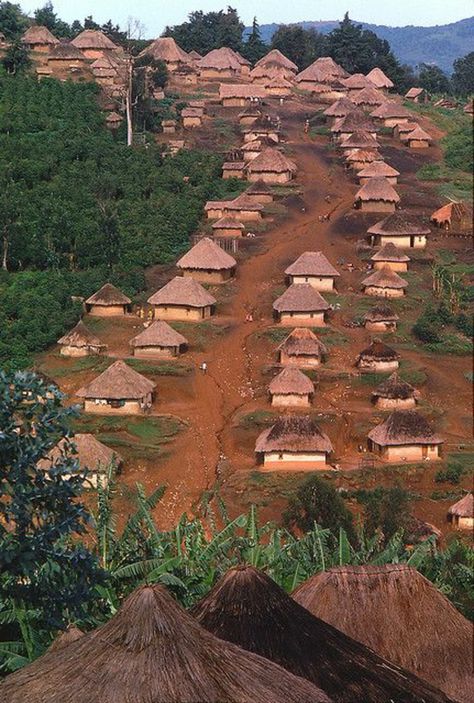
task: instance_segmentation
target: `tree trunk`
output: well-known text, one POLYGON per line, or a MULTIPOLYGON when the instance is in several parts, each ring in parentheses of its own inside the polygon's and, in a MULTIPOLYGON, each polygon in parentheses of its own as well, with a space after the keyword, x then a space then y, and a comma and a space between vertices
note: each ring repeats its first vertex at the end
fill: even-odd
POLYGON ((129 57, 128 72, 128 84, 126 94, 126 106, 127 128, 127 145, 132 147, 133 141, 133 135, 132 112, 132 87, 133 83, 132 79, 133 75, 133 64, 131 56, 129 57))
POLYGON ((2 268, 4 271, 8 271, 7 258, 8 260, 8 253, 9 243, 8 236, 5 232, 3 238, 3 249, 2 264, 2 268))

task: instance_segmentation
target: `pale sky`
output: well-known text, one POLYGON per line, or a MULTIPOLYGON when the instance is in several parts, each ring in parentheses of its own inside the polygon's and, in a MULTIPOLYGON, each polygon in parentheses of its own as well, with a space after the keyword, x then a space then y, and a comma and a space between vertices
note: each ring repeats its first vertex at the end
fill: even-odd
MULTIPOLYGON (((315 0, 250 0, 64 0, 52 0, 59 17, 69 22, 91 14, 99 24, 111 19, 124 27, 129 16, 137 18, 146 26, 146 37, 158 36, 166 26, 180 23, 186 20, 188 13, 194 10, 210 11, 224 9, 228 4, 237 9, 241 18, 246 25, 250 25, 256 13, 259 24, 276 23, 288 23, 306 20, 340 20, 347 9, 352 19, 371 23, 395 26, 415 25, 428 26, 453 22, 472 16, 474 12, 474 0, 396 0, 392 2, 377 0, 333 0, 323 3, 315 0)), ((46 0, 19 0, 23 10, 31 14, 38 6, 42 6, 46 0)))

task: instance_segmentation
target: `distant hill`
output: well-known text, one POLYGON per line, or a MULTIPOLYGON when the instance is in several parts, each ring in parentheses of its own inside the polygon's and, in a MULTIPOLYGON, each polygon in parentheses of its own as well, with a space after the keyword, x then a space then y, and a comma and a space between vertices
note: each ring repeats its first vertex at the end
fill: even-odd
MULTIPOLYGON (((451 74, 453 61, 473 50, 474 22, 474 16, 454 23, 429 27, 418 27, 414 26, 396 27, 377 25, 360 22, 363 27, 374 32, 381 38, 388 40, 395 54, 401 62, 414 66, 422 63, 435 64, 445 71, 451 74)), ((322 33, 328 33, 338 25, 338 21, 304 21, 297 24, 307 29, 312 28, 322 33)), ((280 24, 266 24, 260 26, 262 38, 269 43, 273 35, 277 30, 280 24)))

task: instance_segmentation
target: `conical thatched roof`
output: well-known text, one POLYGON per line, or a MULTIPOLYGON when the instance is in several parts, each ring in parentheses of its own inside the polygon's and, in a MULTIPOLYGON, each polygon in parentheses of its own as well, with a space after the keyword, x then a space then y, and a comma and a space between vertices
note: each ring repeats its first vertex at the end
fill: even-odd
POLYGON ((329 703, 329 698, 312 684, 291 674, 279 666, 217 638, 199 625, 194 618, 187 614, 161 586, 141 586, 128 597, 116 615, 107 623, 60 650, 47 653, 28 666, 7 677, 0 686, 0 698, 11 703, 120 703, 329 703))
MULTIPOLYGON (((278 131, 278 127, 276 121, 270 116, 266 114, 260 114, 254 121, 249 124, 245 124, 241 126, 241 133, 261 132, 268 131, 274 132, 278 131)), ((250 86, 245 86, 250 92, 254 87, 255 89, 259 86, 250 86)), ((264 87, 260 86, 259 89, 265 91, 264 87)), ((222 87, 229 84, 221 84, 222 87)))
POLYGON ((345 78, 349 75, 347 71, 341 66, 331 57, 320 57, 313 63, 317 68, 334 78, 345 78))
POLYGON ((78 347, 79 348, 93 346, 93 347, 106 348, 107 345, 105 344, 87 328, 81 319, 76 325, 76 326, 58 340, 58 344, 66 346, 78 347))
POLYGON ((292 284, 287 289, 273 304, 273 309, 279 312, 322 312, 329 309, 329 305, 325 299, 309 284, 292 284))
POLYGON ((375 87, 381 89, 389 89, 394 87, 393 83, 379 67, 374 67, 366 76, 375 87))
POLYGON ((376 160, 382 160, 381 155, 376 151, 372 149, 353 148, 344 153, 345 160, 349 163, 355 162, 370 163, 376 160))
POLYGON ((404 289, 408 286, 408 282, 400 276, 388 266, 384 266, 384 267, 375 271, 362 281, 362 286, 367 287, 372 286, 381 288, 404 289))
POLYGON ((323 111, 323 115, 330 117, 343 117, 357 109, 352 101, 345 97, 341 97, 333 103, 327 108, 323 111))
POLYGON ((352 96, 351 99, 355 105, 372 105, 377 106, 382 104, 387 101, 385 95, 378 90, 373 86, 367 86, 352 96))
POLYGON ((88 298, 85 302, 88 305, 112 306, 125 305, 129 305, 132 301, 111 283, 105 283, 98 291, 88 298))
POLYGON ((401 122, 396 125, 398 133, 400 140, 405 141, 406 135, 411 132, 418 126, 416 122, 412 122, 406 121, 408 122, 401 122))
POLYGON ((374 399, 380 398, 389 399, 398 399, 402 400, 412 398, 418 398, 419 394, 412 385, 402 380, 398 373, 394 372, 389 378, 380 383, 375 390, 371 394, 374 399))
POLYGON ((263 135, 256 138, 246 142, 242 145, 241 149, 245 157, 247 151, 263 151, 265 148, 272 147, 278 148, 278 142, 269 135, 263 135))
POLYGON ((136 348, 145 347, 179 347, 188 344, 188 340, 182 335, 171 327, 167 322, 160 320, 155 320, 154 322, 129 341, 131 346, 136 348))
POLYGON ((357 173, 358 178, 391 177, 398 177, 401 173, 382 160, 373 160, 369 165, 365 166, 362 170, 357 173))
POLYGON ((376 253, 371 256, 371 261, 378 262, 378 261, 401 262, 409 262, 410 258, 400 250, 398 248, 394 243, 388 242, 381 247, 376 253))
POLYGON ((335 703, 376 703, 398 701, 405 703, 436 702, 447 701, 446 697, 409 673, 382 659, 369 649, 317 618, 287 595, 272 579, 252 566, 241 566, 229 570, 209 593, 191 611, 199 622, 215 635, 275 662, 297 675, 310 680, 325 691, 335 703))
POLYGON ((284 77, 280 75, 272 78, 269 82, 265 83, 265 88, 285 88, 289 90, 293 87, 291 82, 284 78, 284 77))
POLYGON ((454 516, 468 518, 474 518, 474 498, 472 493, 467 493, 458 501, 449 508, 448 514, 454 516))
POLYGON ((155 293, 148 299, 148 303, 152 305, 178 305, 200 308, 213 305, 217 302, 214 297, 196 281, 192 278, 185 278, 178 275, 155 293))
POLYGON ((240 72, 242 64, 235 52, 227 47, 220 47, 222 48, 210 50, 197 64, 200 69, 209 69, 222 70, 229 69, 240 72))
POLYGON ((261 66, 265 66, 268 64, 275 64, 287 69, 296 73, 298 70, 298 66, 289 59, 281 52, 277 49, 273 49, 270 51, 255 64, 255 67, 261 66))
POLYGON ((236 210, 261 211, 264 209, 264 205, 255 201, 254 199, 248 196, 246 192, 243 192, 237 197, 232 201, 228 202, 226 205, 226 210, 236 210))
POLYGON ((70 43, 82 50, 91 49, 107 49, 111 50, 119 48, 100 30, 85 29, 76 37, 70 43))
POLYGON ((51 32, 46 26, 34 25, 27 29, 21 38, 22 42, 32 46, 37 45, 58 45, 60 42, 51 32))
POLYGON ((96 398, 114 400, 134 399, 138 400, 146 396, 154 391, 156 384, 149 380, 126 364, 124 361, 118 360, 110 366, 90 383, 81 389, 75 394, 79 397, 90 399, 96 398))
POLYGON ((85 63, 86 59, 83 53, 75 46, 69 42, 67 43, 61 43, 54 45, 54 47, 48 55, 48 61, 52 60, 73 61, 81 61, 85 63))
POLYGON ((224 216, 212 224, 212 229, 236 229, 243 230, 245 229, 245 225, 234 217, 224 216))
POLYGON ((391 321, 395 322, 399 320, 399 316, 385 303, 381 303, 376 305, 364 314, 364 320, 370 322, 391 322, 391 321))
POLYGON ((235 259, 221 248, 217 243, 208 237, 204 237, 197 242, 191 249, 178 260, 176 266, 181 269, 200 269, 220 271, 234 269, 237 263, 235 259))
POLYGON ((274 425, 261 433, 256 442, 256 452, 286 451, 295 452, 324 452, 329 453, 333 451, 331 441, 310 416, 294 416, 290 415, 278 418, 274 425))
POLYGON ((149 55, 157 60, 161 60, 167 63, 181 62, 186 64, 190 62, 190 57, 176 42, 174 38, 170 37, 160 37, 155 40, 147 47, 143 50, 142 55, 149 55))
POLYGON ((276 148, 268 147, 263 151, 248 164, 247 169, 250 173, 255 172, 262 172, 281 173, 289 171, 295 173, 297 169, 296 163, 289 159, 276 148))
POLYGON ((377 201, 392 202, 396 203, 400 202, 400 198, 398 194, 391 184, 383 177, 377 177, 375 178, 371 178, 356 192, 355 200, 368 201, 377 201))
POLYGON ((302 276, 335 277, 340 277, 339 272, 335 269, 324 254, 320 251, 308 251, 301 254, 294 263, 289 266, 285 271, 285 275, 302 276))
POLYGON ((377 129, 374 123, 361 109, 353 107, 355 108, 343 116, 336 119, 334 123, 330 129, 331 133, 336 134, 354 132, 367 132, 371 133, 376 131, 377 129))
POLYGON ((432 137, 424 130, 419 126, 418 126, 406 135, 406 139, 408 142, 418 140, 423 141, 432 142, 432 137))
POLYGON ((271 395, 306 395, 314 393, 314 384, 309 378, 296 367, 286 367, 272 379, 269 385, 269 391, 271 395))
POLYGON ((424 416, 420 414, 415 410, 397 410, 390 414, 388 418, 371 430, 368 434, 369 439, 382 446, 401 446, 413 444, 441 444, 444 440, 438 435, 434 431, 424 416))
POLYGON ((431 231, 428 225, 423 224, 421 218, 401 210, 391 214, 371 227, 367 230, 368 234, 392 236, 429 235, 431 231))
POLYGON ((434 585, 413 568, 403 565, 392 564, 377 566, 347 566, 335 567, 311 577, 293 593, 294 599, 317 616, 394 662, 441 689, 454 698, 469 703, 474 685, 472 678, 472 626, 434 585))
POLYGON ((399 103, 394 101, 386 101, 370 113, 371 117, 382 119, 399 118, 407 118, 414 119, 413 113, 399 103))
POLYGON ((326 71, 316 65, 316 62, 315 62, 296 75, 295 80, 296 83, 306 82, 310 82, 318 84, 321 83, 330 83, 334 77, 326 71))
POLYGON ((48 652, 56 651, 76 641, 81 638, 84 634, 84 632, 74 625, 69 625, 67 629, 58 634, 48 649, 48 652))
POLYGON ((250 195, 259 195, 263 194, 266 195, 272 193, 270 186, 262 180, 259 180, 254 182, 246 189, 245 193, 250 195))
POLYGON ((202 55, 193 49, 188 53, 188 57, 189 57, 194 61, 198 61, 203 58, 202 55))
POLYGON ((327 348, 309 328, 295 328, 279 346, 278 350, 283 352, 289 356, 293 356, 297 357, 304 356, 319 356, 327 354, 327 348))
POLYGON ((361 73, 356 73, 346 78, 341 80, 342 84, 348 89, 355 90, 360 90, 367 87, 373 87, 373 85, 369 79, 361 73))
POLYGON ((394 350, 378 339, 374 339, 368 347, 360 352, 358 359, 359 361, 363 360, 376 361, 391 361, 399 359, 399 354, 394 350))
POLYGON ((110 448, 98 440, 93 434, 87 433, 77 433, 70 440, 62 439, 48 454, 46 458, 42 459, 38 462, 38 467, 44 470, 48 469, 58 461, 63 456, 65 451, 71 448, 75 448, 75 452, 70 455, 76 460, 81 468, 86 468, 93 472, 107 469, 113 463, 117 466, 123 463, 123 459, 120 454, 110 448))
MULTIPOLYGON (((377 140, 370 132, 361 130, 354 130, 354 132, 348 136, 340 143, 340 147, 345 150, 358 148, 367 150, 376 150, 379 148, 379 144, 377 140)), ((349 117, 351 113, 347 116, 349 117)))

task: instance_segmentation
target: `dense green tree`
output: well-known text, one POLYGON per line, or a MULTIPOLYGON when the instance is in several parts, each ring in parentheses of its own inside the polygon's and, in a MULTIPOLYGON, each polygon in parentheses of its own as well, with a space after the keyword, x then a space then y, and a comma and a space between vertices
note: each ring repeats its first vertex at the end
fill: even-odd
POLYGON ((395 534, 408 528, 410 521, 410 493, 401 487, 397 486, 389 488, 380 487, 369 491, 360 491, 358 498, 364 506, 364 530, 369 538, 380 530, 383 534, 385 543, 389 541, 395 534))
POLYGON ((252 25, 252 29, 246 41, 242 47, 242 53, 253 65, 268 52, 268 47, 261 38, 259 26, 255 16, 252 25))
POLYGON ((2 32, 8 40, 14 40, 19 38, 26 30, 29 24, 27 16, 23 13, 19 4, 8 2, 0 2, 0 32, 2 32))
POLYGON ((318 58, 327 54, 327 40, 324 34, 319 33, 312 29, 307 30, 297 25, 282 25, 275 33, 272 38, 271 49, 278 49, 298 66, 300 70, 304 69, 318 58))
POLYGON ((56 37, 68 38, 72 36, 71 27, 65 22, 58 18, 57 14, 54 10, 53 3, 49 0, 43 7, 36 9, 34 15, 35 23, 42 26, 46 26, 56 37))
POLYGON ((242 35, 244 27, 239 18, 237 11, 229 6, 226 11, 211 12, 205 13, 201 11, 192 12, 188 16, 187 22, 165 29, 164 36, 172 36, 185 51, 195 50, 201 54, 205 54, 213 49, 225 46, 238 51, 242 50, 242 35))
POLYGON ((15 75, 19 73, 23 73, 29 69, 31 65, 30 53, 28 47, 19 39, 15 39, 8 47, 2 59, 2 65, 6 72, 11 75, 15 75))
POLYGON ((456 60, 453 65, 452 84, 453 92, 457 95, 464 97, 474 94, 474 50, 465 56, 456 60))
POLYGON ((445 94, 449 93, 451 88, 449 79, 443 71, 438 66, 434 65, 421 64, 419 68, 418 79, 418 85, 423 88, 429 93, 441 93, 445 94))

